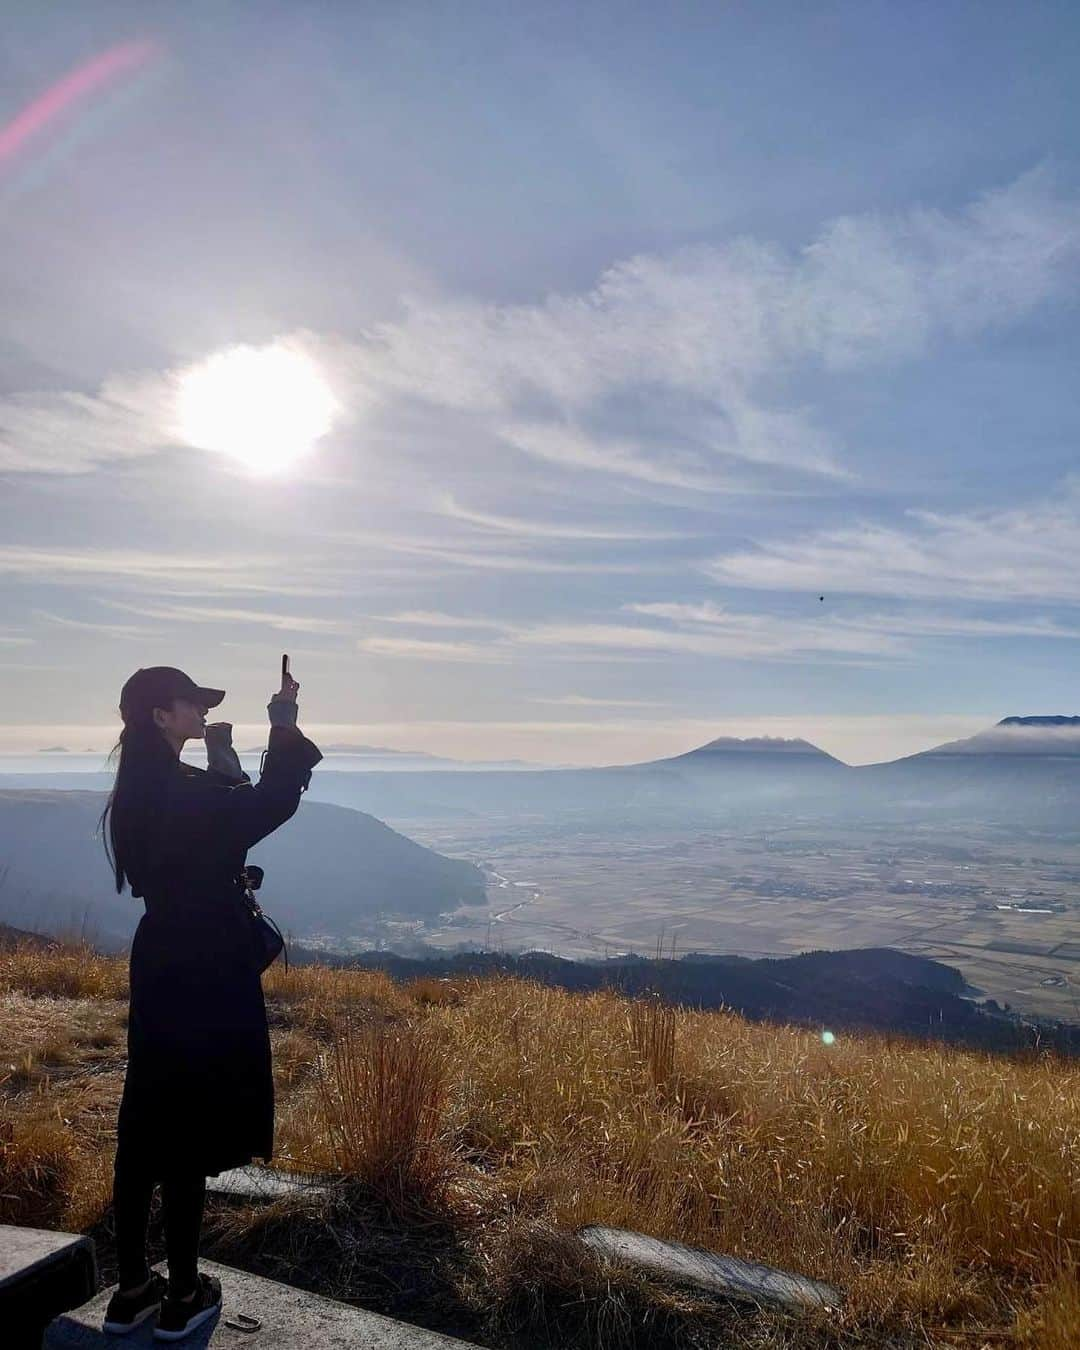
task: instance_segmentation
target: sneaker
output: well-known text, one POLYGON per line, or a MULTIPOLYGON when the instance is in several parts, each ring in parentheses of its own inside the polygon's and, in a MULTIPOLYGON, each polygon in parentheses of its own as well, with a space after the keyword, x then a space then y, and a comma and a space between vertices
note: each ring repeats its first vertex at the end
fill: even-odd
POLYGON ((178 1340, 209 1319, 221 1309, 222 1293, 220 1281, 217 1277, 199 1272, 196 1292, 189 1301, 180 1300, 166 1294, 153 1335, 155 1340, 178 1340))
POLYGON ((149 1282, 143 1291, 134 1296, 122 1294, 118 1289, 112 1296, 107 1306, 102 1328, 107 1333, 124 1334, 157 1312, 167 1291, 167 1282, 164 1276, 155 1271, 151 1271, 149 1282))

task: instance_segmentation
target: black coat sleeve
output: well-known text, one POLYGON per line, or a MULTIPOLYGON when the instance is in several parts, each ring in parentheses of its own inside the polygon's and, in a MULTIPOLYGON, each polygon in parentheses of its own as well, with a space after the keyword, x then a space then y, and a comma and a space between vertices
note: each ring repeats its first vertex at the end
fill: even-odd
POLYGON ((215 812, 215 825, 224 832, 228 843, 233 847, 248 849, 271 833, 296 812, 302 794, 310 784, 311 770, 323 757, 317 746, 295 727, 274 726, 270 729, 268 747, 264 753, 258 783, 241 782, 217 794, 219 800, 215 812))
POLYGON ((154 855, 163 871, 191 865, 192 860, 228 859, 240 855, 288 820, 297 810, 301 796, 310 783, 311 769, 323 758, 320 750, 297 727, 271 727, 258 781, 254 785, 245 774, 243 781, 231 781, 223 775, 183 765, 161 817, 151 829, 155 837, 154 855))

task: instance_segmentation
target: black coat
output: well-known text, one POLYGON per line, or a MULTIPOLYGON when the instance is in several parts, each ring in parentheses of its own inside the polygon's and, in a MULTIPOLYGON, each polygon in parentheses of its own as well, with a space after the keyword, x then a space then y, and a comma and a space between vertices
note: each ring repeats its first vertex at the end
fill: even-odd
POLYGON ((151 835, 152 867, 133 894, 142 895, 147 909, 139 921, 131 944, 127 1072, 117 1120, 117 1144, 136 1154, 156 1177, 175 1163, 204 1176, 273 1155, 274 1095, 268 1026, 250 914, 244 908, 239 877, 248 849, 293 816, 322 752, 296 728, 271 727, 259 781, 253 785, 245 773, 239 782, 213 770, 202 770, 178 760, 151 835))

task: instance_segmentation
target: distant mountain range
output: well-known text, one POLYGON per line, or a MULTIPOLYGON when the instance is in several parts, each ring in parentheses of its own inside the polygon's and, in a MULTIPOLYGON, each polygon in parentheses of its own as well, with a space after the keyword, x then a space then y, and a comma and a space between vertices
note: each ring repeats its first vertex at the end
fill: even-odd
MULTIPOLYGON (((883 815, 894 818, 964 816, 1071 829, 1080 817, 1080 716, 1011 716, 971 737, 884 763, 850 766, 803 739, 723 737, 681 754, 653 761, 594 768, 433 768, 423 756, 424 767, 387 769, 372 762, 355 769, 322 764, 313 775, 306 801, 332 803, 403 825, 418 820, 474 821, 508 820, 527 825, 627 829, 708 822, 750 812, 796 811, 803 815, 841 813, 854 819, 883 815)), ((109 787, 111 775, 50 772, 39 774, 0 774, 0 787, 109 787)))
POLYGON ((421 771, 407 774, 365 773, 313 776, 311 792, 400 823, 423 819, 508 819, 524 823, 631 830, 649 826, 700 824, 762 811, 864 818, 961 817, 1072 828, 1080 818, 1080 717, 1010 717, 971 737, 890 762, 850 766, 801 738, 720 738, 684 753, 663 759, 601 768, 475 773, 462 771, 450 776, 421 771))

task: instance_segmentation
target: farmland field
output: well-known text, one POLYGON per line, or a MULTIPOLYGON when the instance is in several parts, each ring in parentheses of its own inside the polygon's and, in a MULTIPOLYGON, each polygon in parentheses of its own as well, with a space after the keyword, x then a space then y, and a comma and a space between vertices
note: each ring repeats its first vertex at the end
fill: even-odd
POLYGON ((815 948, 836 949, 888 945, 958 967, 974 990, 1031 1015, 1080 1021, 1080 844, 1009 838, 978 829, 910 827, 901 835, 846 827, 824 832, 819 822, 788 821, 782 827, 616 836, 560 831, 546 836, 534 826, 511 829, 501 823, 485 833, 439 822, 410 822, 413 838, 450 856, 467 858, 489 868, 488 904, 464 908, 449 922, 431 924, 416 934, 433 947, 492 946, 511 951, 539 948, 578 958, 634 951, 640 954, 703 952, 787 956, 815 948))

